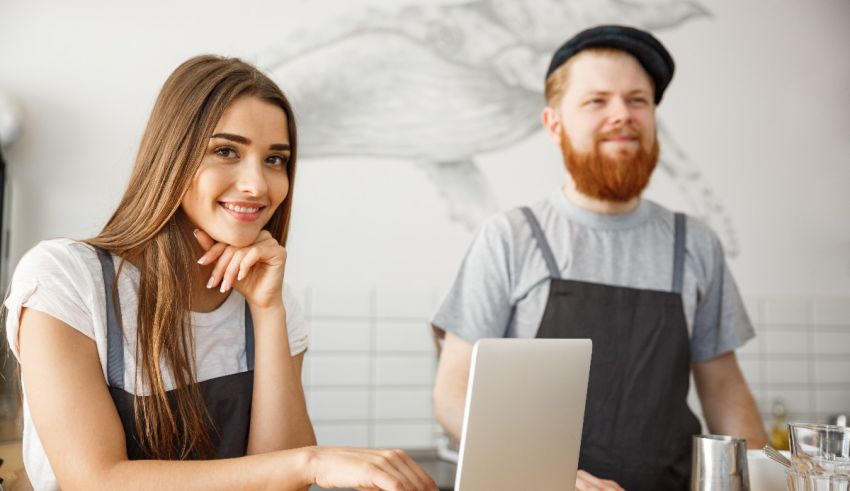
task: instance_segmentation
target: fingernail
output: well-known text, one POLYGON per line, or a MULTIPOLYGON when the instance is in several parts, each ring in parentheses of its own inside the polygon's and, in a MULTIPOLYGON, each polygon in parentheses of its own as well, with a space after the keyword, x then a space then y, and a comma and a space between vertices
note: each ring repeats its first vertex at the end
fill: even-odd
POLYGON ((221 293, 225 293, 229 288, 229 286, 227 280, 223 280, 221 286, 220 291, 221 293))
POLYGON ((208 289, 213 287, 215 283, 215 278, 213 275, 209 280, 206 286, 208 289))
POLYGON ((199 230, 197 229, 193 229, 193 234, 197 239, 198 235, 199 230))
POLYGON ((237 281, 241 281, 243 279, 244 275, 242 271, 240 270, 237 276, 237 281))
POLYGON ((202 258, 198 259, 197 263, 202 265, 205 264, 206 260, 205 257, 200 257, 202 258))

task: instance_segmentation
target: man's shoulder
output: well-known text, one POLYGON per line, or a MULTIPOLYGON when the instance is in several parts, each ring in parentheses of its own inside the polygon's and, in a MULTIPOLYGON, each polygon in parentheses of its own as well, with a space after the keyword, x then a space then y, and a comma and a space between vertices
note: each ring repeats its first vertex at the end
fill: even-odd
POLYGON ((668 208, 653 201, 647 200, 648 204, 651 209, 650 213, 658 220, 661 220, 668 224, 672 234, 674 227, 675 214, 680 213, 685 217, 687 244, 689 248, 696 248, 707 251, 711 251, 721 246, 718 234, 701 218, 691 214, 676 211, 668 208))
POLYGON ((532 203, 520 205, 501 212, 494 215, 487 219, 482 225, 482 229, 486 228, 488 232, 497 233, 507 237, 524 240, 532 235, 529 219, 525 214, 524 209, 529 210, 533 216, 545 231, 547 225, 556 214, 555 206, 554 208, 551 196, 547 196, 532 203))

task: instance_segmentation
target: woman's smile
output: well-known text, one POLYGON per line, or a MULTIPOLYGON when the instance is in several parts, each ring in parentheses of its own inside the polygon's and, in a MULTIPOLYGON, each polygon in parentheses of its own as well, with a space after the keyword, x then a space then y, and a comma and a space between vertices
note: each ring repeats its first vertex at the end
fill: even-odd
POLYGON ((266 206, 258 203, 246 202, 242 201, 232 202, 219 202, 218 204, 228 213, 237 220, 243 222, 253 222, 260 218, 266 206))

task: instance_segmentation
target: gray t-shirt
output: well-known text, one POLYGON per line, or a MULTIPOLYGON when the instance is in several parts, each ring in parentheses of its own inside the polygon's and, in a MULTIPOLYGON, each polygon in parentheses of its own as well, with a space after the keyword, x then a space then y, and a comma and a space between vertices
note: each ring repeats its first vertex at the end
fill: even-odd
MULTIPOLYGON (((490 218, 482 225, 467 253, 454 281, 431 323, 470 342, 482 338, 505 337, 532 338, 536 336, 548 298, 550 274, 527 221, 518 208, 490 218)), ((598 214, 582 209, 570 202, 561 190, 557 190, 531 207, 551 247, 563 279, 567 279, 642 289, 668 291, 672 289, 674 235, 674 214, 663 207, 644 198, 633 212, 615 215, 598 214)), ((755 335, 736 285, 726 264, 721 244, 715 233, 698 220, 688 217, 682 298, 691 341, 692 361, 704 361, 736 349, 755 335)))

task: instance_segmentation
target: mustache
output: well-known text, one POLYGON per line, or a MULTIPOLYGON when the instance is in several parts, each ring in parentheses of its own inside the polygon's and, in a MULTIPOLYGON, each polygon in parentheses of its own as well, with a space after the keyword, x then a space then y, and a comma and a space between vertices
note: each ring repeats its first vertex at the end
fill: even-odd
POLYGON ((601 132, 596 134, 595 138, 596 142, 599 142, 607 139, 618 138, 633 138, 641 140, 643 135, 640 131, 633 129, 617 129, 615 130, 610 130, 606 132, 601 132))

